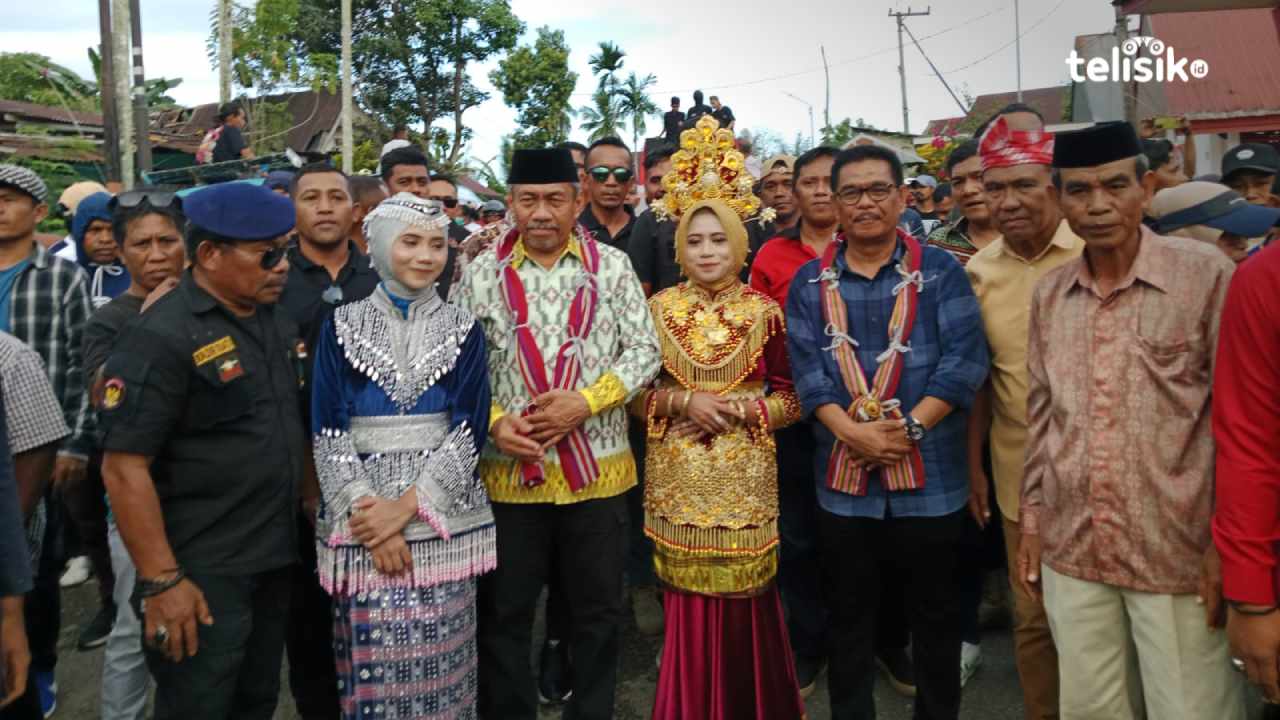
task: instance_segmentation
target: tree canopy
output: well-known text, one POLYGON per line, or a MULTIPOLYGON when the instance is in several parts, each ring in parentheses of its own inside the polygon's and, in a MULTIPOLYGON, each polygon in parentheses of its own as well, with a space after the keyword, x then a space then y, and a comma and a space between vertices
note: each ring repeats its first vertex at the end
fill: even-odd
MULTIPOLYGON (((514 48, 525 26, 512 12, 509 0, 353 0, 353 60, 357 99, 363 110, 388 125, 421 123, 426 130, 430 149, 442 167, 458 164, 471 133, 463 121, 464 113, 489 98, 470 81, 467 70, 469 64, 483 62, 514 48), (435 126, 438 121, 449 119, 449 129, 435 126)), ((340 0, 275 0, 300 3, 296 27, 290 31, 301 53, 324 53, 340 47, 340 0)))
POLYGON ((572 110, 570 100, 579 75, 569 70, 569 50, 563 31, 541 26, 533 46, 524 45, 510 52, 490 75, 491 81, 502 94, 505 103, 516 110, 519 128, 510 140, 515 148, 537 148, 551 146, 567 140, 571 129, 572 110))

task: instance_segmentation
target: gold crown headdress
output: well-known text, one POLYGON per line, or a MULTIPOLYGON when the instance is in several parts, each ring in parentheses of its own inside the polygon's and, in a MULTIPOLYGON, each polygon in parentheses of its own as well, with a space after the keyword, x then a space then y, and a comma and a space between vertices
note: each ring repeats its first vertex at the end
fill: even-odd
MULTIPOLYGON (((736 148, 733 130, 719 127, 719 122, 710 115, 703 115, 695 126, 682 132, 680 138, 680 148, 672 157, 672 170, 661 178, 665 194, 654 209, 660 220, 678 219, 692 206, 699 201, 717 199, 723 202, 745 221, 761 210, 761 200, 752 192, 756 180, 746 168, 745 156, 736 148)), ((771 221, 776 215, 771 207, 760 213, 761 222, 771 221)))

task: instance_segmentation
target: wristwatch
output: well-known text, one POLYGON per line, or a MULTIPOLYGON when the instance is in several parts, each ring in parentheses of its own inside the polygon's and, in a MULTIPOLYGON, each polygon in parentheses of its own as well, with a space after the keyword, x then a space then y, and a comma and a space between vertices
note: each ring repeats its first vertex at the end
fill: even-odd
POLYGON ((906 415, 904 419, 906 433, 909 440, 918 445, 924 438, 927 431, 926 427, 917 420, 912 415, 906 415))

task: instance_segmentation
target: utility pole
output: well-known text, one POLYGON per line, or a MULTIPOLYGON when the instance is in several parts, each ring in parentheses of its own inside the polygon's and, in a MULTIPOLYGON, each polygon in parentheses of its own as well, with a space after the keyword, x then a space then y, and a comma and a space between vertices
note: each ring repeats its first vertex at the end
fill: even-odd
POLYGON ((220 97, 220 103, 224 104, 232 100, 231 89, 232 13, 231 0, 219 0, 219 12, 218 31, 219 35, 218 46, 220 97))
POLYGON ((956 95, 943 76, 924 51, 922 47, 909 28, 904 25, 903 28, 912 41, 950 95, 957 104, 962 114, 968 114, 969 110, 961 100, 956 95))
POLYGON ((149 135, 149 122, 144 70, 140 0, 130 0, 132 41, 133 95, 133 112, 136 129, 137 157, 137 164, 139 172, 149 171, 152 167, 152 156, 149 135))
POLYGON ((352 0, 341 0, 341 48, 342 70, 342 137, 343 171, 350 176, 353 170, 353 145, 352 56, 352 0))
MULTIPOLYGON (((1136 84, 1120 82, 1119 86, 1122 92, 1124 113, 1125 120, 1137 128, 1137 105, 1136 84)), ((1116 22, 1114 31, 1115 37, 1115 47, 1122 52, 1124 44, 1128 38, 1128 19, 1120 5, 1115 7, 1116 22)))
POLYGON ((100 49, 100 77, 97 78, 101 95, 104 137, 103 151, 104 163, 104 181, 109 182, 119 181, 120 177, 119 159, 120 151, 115 105, 115 79, 113 71, 113 45, 111 11, 111 0, 99 0, 100 49))
POLYGON ((910 134, 909 120, 909 110, 907 94, 903 38, 904 24, 904 18, 918 16, 926 16, 930 14, 931 7, 922 12, 913 12, 909 6, 905 13, 889 10, 888 16, 896 18, 898 43, 899 69, 901 89, 903 118, 903 133, 910 134))
POLYGON ((814 122, 814 109, 812 104, 805 100, 789 92, 783 91, 783 94, 807 106, 809 115, 811 130, 810 137, 811 143, 811 147, 817 147, 814 122))
POLYGON ((1020 25, 1020 5, 1019 0, 1014 0, 1015 20, 1015 48, 1017 100, 1020 104, 1023 100, 1022 87, 1021 49, 1020 40, 1021 36, 1020 25))
MULTIPOLYGON (((824 67, 824 72, 826 81, 825 90, 824 119, 824 128, 831 128, 830 111, 830 84, 829 67, 824 46, 820 46, 820 49, 824 67)), ((810 110, 812 117, 812 106, 810 110)))
POLYGON ((131 35, 130 0, 112 0, 112 24, 115 42, 113 44, 113 64, 118 132, 120 147, 120 181, 125 190, 131 189, 135 182, 135 167, 133 151, 134 133, 133 105, 130 101, 130 54, 129 39, 131 35))

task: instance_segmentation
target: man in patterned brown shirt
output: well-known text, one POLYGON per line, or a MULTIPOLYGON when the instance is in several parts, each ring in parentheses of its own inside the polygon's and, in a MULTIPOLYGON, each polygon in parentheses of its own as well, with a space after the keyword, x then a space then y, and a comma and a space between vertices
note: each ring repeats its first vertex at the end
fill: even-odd
POLYGON ((1042 594, 1060 659, 1061 717, 1127 720, 1144 716, 1175 720, 1209 717, 1242 720, 1245 714, 1242 677, 1230 667, 1226 635, 1222 631, 1221 573, 1210 536, 1215 450, 1210 427, 1210 385, 1221 311, 1234 266, 1214 248, 1178 238, 1159 237, 1140 224, 1152 183, 1133 128, 1126 123, 1104 123, 1087 129, 1057 134, 1054 160, 1061 207, 1073 231, 1085 241, 1084 256, 1049 272, 1037 286, 1032 300, 1029 340, 1028 448, 1021 503, 1021 544, 1017 571, 1028 592, 1042 594))

